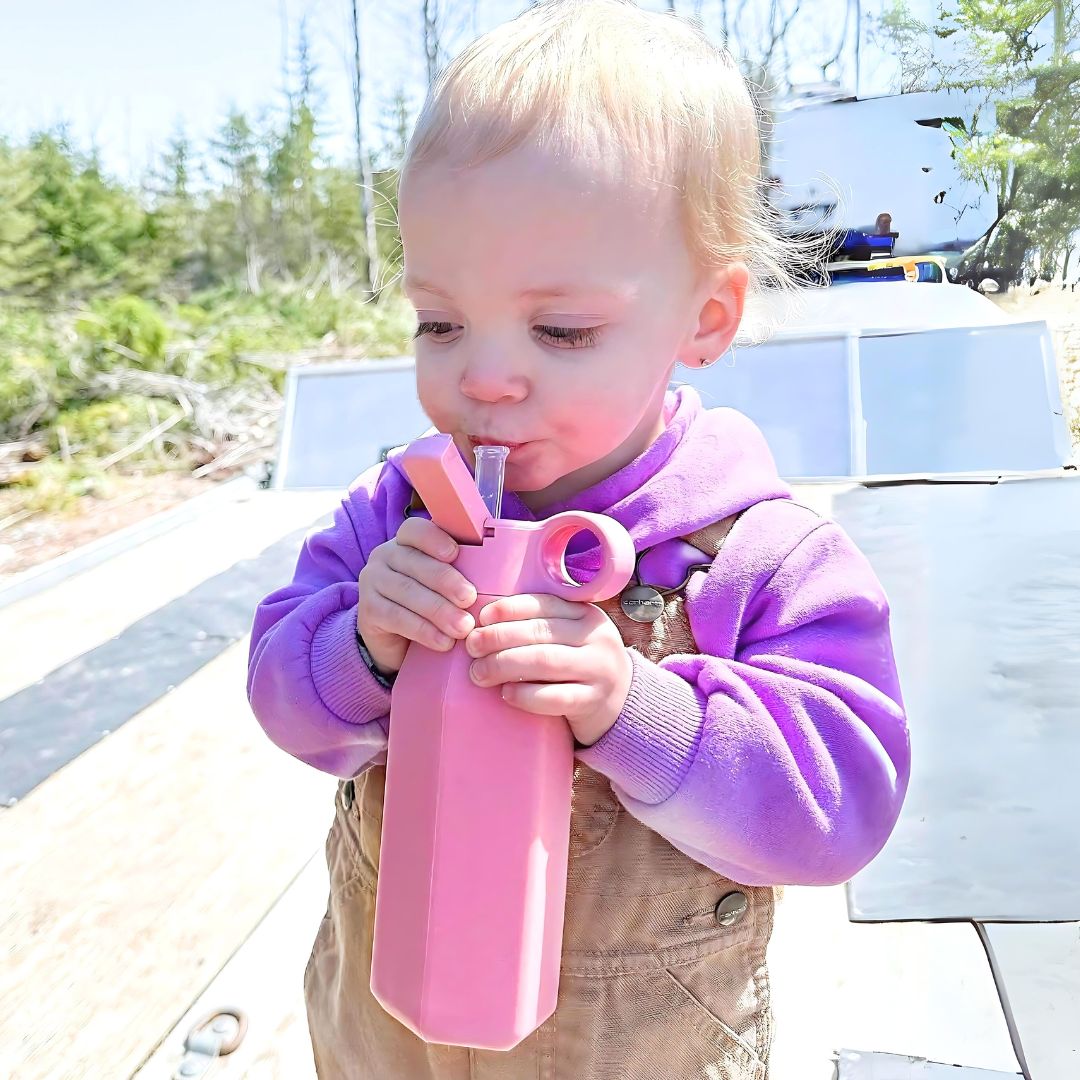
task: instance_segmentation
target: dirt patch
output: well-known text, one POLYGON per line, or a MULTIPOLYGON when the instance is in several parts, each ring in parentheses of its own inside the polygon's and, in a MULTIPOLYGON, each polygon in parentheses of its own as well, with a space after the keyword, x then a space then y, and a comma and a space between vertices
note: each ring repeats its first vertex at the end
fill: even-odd
POLYGON ((1007 294, 992 297, 1001 308, 1013 316, 1045 320, 1052 333, 1066 417, 1071 429, 1075 449, 1080 455, 1080 292, 1075 293, 1057 288, 1049 288, 1032 296, 1024 289, 1015 289, 1007 294))
POLYGON ((20 572, 177 505, 194 496, 210 490, 220 481, 212 479, 197 479, 182 473, 115 477, 109 497, 83 496, 71 510, 56 512, 38 512, 25 517, 17 508, 18 493, 0 489, 0 585, 20 572))

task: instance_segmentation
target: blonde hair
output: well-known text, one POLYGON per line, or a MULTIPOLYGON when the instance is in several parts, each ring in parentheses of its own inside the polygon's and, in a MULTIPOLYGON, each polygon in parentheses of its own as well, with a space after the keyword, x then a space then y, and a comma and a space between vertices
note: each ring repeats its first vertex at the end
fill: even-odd
MULTIPOLYGON (((444 159, 463 166, 484 163, 530 140, 574 159, 617 161, 628 175, 671 187, 680 194, 688 245, 706 268, 742 259, 750 271, 750 294, 792 293, 798 271, 812 268, 817 251, 804 243, 780 239, 761 173, 760 123, 751 91, 727 49, 714 45, 697 26, 673 15, 645 12, 630 0, 543 0, 475 41, 448 65, 432 86, 407 148, 401 175, 426 162, 444 159)), ((760 306, 756 321, 760 330, 778 310, 775 302, 760 306)))

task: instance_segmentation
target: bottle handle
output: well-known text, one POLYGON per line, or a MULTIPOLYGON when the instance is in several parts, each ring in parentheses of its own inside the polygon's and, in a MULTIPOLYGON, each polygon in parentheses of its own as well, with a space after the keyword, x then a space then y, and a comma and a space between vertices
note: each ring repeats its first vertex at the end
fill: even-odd
POLYGON ((595 602, 608 599, 621 591, 633 576, 636 557, 632 539, 624 526, 609 517, 580 511, 567 511, 553 516, 543 523, 538 554, 551 585, 551 592, 565 599, 584 602, 595 602), (600 544, 601 567, 593 579, 585 584, 572 580, 566 568, 565 557, 570 540, 582 530, 595 534, 600 544))

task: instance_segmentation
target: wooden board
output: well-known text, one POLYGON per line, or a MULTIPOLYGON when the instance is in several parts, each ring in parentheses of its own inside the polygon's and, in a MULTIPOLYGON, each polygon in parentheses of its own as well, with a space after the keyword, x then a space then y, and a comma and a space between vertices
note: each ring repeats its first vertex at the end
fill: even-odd
POLYGON ((62 1076, 67 1080, 130 1076, 212 980, 322 842, 333 813, 334 780, 295 761, 268 743, 251 714, 244 693, 247 640, 224 652, 193 677, 49 779, 14 807, 0 815, 0 1074, 26 1080, 62 1076))
POLYGON ((215 1062, 212 1074, 214 1080, 316 1080, 303 996, 303 975, 310 952, 314 927, 325 912, 329 880, 321 848, 210 986, 203 993, 132 1080, 160 1080, 173 1075, 184 1056, 184 1042, 192 1027, 220 1009, 236 1007, 245 1013, 248 1023, 246 1034, 237 1050, 215 1062))

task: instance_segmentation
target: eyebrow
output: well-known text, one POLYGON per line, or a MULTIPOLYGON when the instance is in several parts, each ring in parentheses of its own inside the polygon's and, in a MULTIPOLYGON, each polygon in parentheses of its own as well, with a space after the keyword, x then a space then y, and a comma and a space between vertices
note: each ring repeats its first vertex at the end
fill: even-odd
MULTIPOLYGON (((559 299, 584 294, 592 296, 603 296, 622 301, 630 299, 636 291, 630 287, 616 288, 606 288, 581 284, 583 285, 554 285, 527 289, 518 294, 518 299, 527 300, 559 299)), ((453 299, 447 292, 430 283, 414 278, 405 277, 404 288, 427 292, 447 300, 453 299)))
POLYGON ((441 297, 445 299, 452 299, 449 295, 432 284, 416 278, 406 277, 403 283, 406 290, 410 289, 427 292, 441 297))

